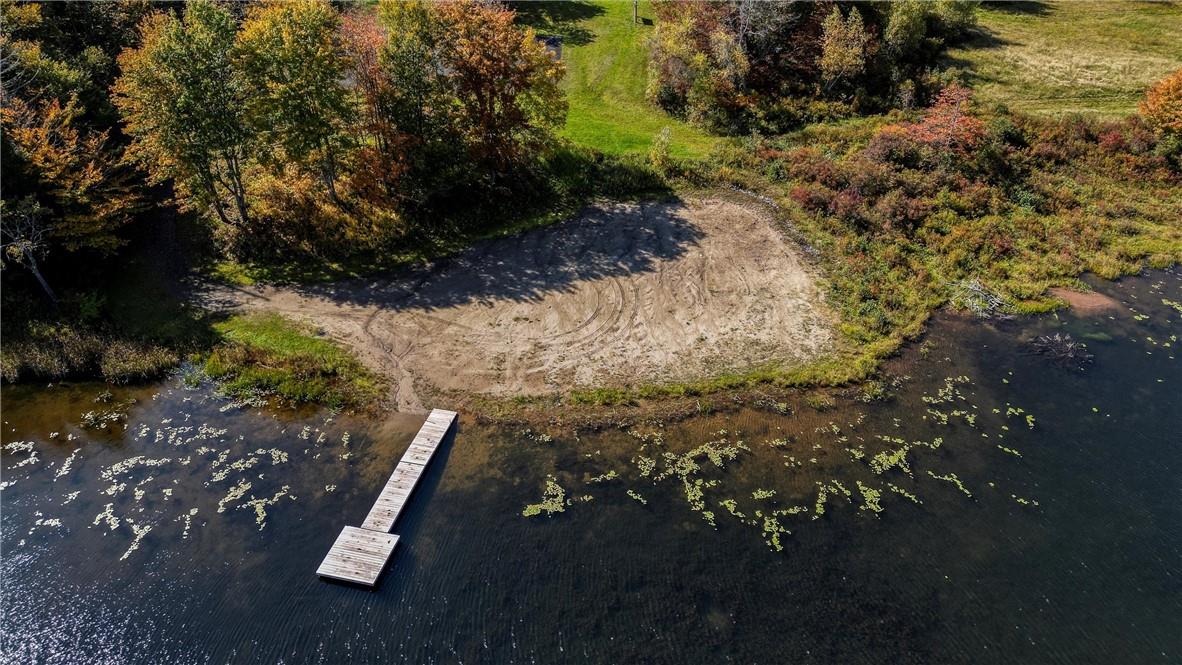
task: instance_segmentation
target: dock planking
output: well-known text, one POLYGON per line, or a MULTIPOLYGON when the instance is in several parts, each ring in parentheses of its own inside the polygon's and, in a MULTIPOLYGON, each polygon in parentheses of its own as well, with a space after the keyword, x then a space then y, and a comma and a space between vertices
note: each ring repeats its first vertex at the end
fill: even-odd
POLYGON ((399 538, 397 535, 376 532, 349 526, 345 526, 316 572, 320 576, 344 581, 373 586, 393 551, 399 538))
POLYGON ((345 526, 317 571, 323 577, 373 586, 392 554, 399 537, 390 532, 436 450, 453 426, 457 416, 455 412, 434 408, 412 441, 383 488, 360 528, 345 526))

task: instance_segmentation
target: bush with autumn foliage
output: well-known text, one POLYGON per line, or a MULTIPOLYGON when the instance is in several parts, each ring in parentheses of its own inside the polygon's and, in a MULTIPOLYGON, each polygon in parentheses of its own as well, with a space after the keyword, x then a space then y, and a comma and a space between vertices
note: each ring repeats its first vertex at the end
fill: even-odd
POLYGON ((1006 304, 1004 313, 1044 311, 1056 305, 1048 287, 1074 284, 1078 275, 1089 271, 1107 278, 1182 262, 1182 172, 1165 151, 1169 135, 1158 120, 1136 116, 1117 121, 1097 121, 1081 117, 1037 118, 975 108, 968 90, 952 84, 939 92, 933 105, 920 114, 892 114, 838 127, 818 125, 784 137, 758 139, 736 164, 784 199, 790 220, 823 255, 831 291, 830 302, 841 312, 844 332, 862 355, 882 356, 919 331, 932 310, 947 301, 961 307, 977 307, 979 294, 993 294, 1006 304))
POLYGON ((1163 78, 1149 89, 1139 108, 1141 114, 1150 126, 1157 132, 1160 139, 1160 152, 1172 159, 1175 165, 1182 169, 1182 68, 1163 78))
POLYGON ((657 25, 651 48, 648 94, 650 100, 674 114, 723 134, 742 134, 753 130, 778 134, 812 122, 920 105, 941 83, 932 71, 944 48, 963 37, 975 23, 974 2, 962 0, 925 1, 908 0, 886 3, 805 3, 782 0, 662 0, 654 3, 657 25))

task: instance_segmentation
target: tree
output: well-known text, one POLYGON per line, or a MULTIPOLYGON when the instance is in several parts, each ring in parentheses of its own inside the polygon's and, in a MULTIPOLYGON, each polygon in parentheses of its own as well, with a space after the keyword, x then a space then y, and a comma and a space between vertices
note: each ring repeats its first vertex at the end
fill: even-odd
POLYGON ((379 17, 389 36, 380 53, 380 67, 388 84, 380 102, 385 116, 401 130, 426 142, 438 137, 447 131, 446 126, 449 122, 450 101, 447 97, 447 65, 444 61, 443 44, 448 38, 445 25, 431 4, 423 2, 405 2, 387 1, 380 5, 379 17))
POLYGON ((6 170, 20 172, 26 182, 17 183, 48 208, 37 208, 38 213, 52 214, 55 219, 51 236, 71 251, 86 248, 108 254, 124 243, 117 233, 139 209, 141 201, 124 169, 118 165, 118 157, 107 148, 107 132, 90 131, 77 127, 81 110, 73 100, 63 105, 56 98, 31 104, 16 97, 8 101, 1 114, 6 153, 14 159, 4 165, 6 170))
POLYGON ((497 173, 504 173, 546 144, 552 136, 552 130, 565 120, 566 102, 559 84, 564 72, 563 65, 554 58, 537 39, 532 29, 519 30, 514 24, 513 12, 499 5, 468 0, 454 0, 430 6, 442 23, 447 38, 441 46, 442 59, 449 93, 455 101, 457 124, 472 155, 478 162, 492 167, 497 173))
POLYGON ((901 0, 887 4, 887 20, 882 39, 885 49, 896 59, 908 58, 918 51, 926 34, 928 16, 931 10, 930 3, 919 0, 901 0))
POLYGON ((247 120, 260 140, 260 158, 272 164, 293 162, 319 174, 332 199, 340 201, 335 186, 341 157, 348 137, 345 129, 353 114, 348 92, 343 83, 348 59, 336 39, 341 17, 326 0, 299 0, 292 2, 268 2, 251 7, 237 37, 236 62, 245 86, 247 120))
POLYGON ((822 23, 822 51, 819 60, 824 88, 828 91, 840 83, 848 82, 852 78, 863 72, 865 64, 870 37, 866 32, 861 15, 856 7, 852 8, 847 16, 843 19, 839 8, 835 6, 822 23))
POLYGON ((52 228, 44 219, 44 210, 33 197, 27 197, 14 204, 7 201, 0 202, 0 270, 5 267, 4 259, 6 258, 26 267, 34 276, 50 300, 56 305, 57 298, 39 269, 38 258, 43 257, 48 248, 47 236, 52 232, 52 228))
POLYGON ((136 37, 136 24, 152 7, 146 0, 109 0, 101 2, 19 2, 4 0, 0 5, 3 37, 5 92, 10 93, 27 84, 31 89, 23 93, 27 101, 38 95, 53 96, 64 104, 74 97, 86 123, 98 129, 114 127, 117 115, 107 92, 116 74, 115 57, 120 51, 133 43, 136 37))
POLYGON ((182 21, 166 13, 153 13, 140 24, 140 47, 123 51, 118 58, 121 74, 113 86, 114 102, 123 115, 126 133, 133 139, 128 154, 144 166, 155 183, 173 179, 187 203, 198 208, 212 208, 223 224, 241 227, 251 222, 242 175, 252 138, 243 113, 247 91, 232 63, 236 21, 227 9, 208 0, 195 0, 186 4, 182 21))
POLYGON ((1156 130, 1164 134, 1182 137, 1182 69, 1179 69, 1159 81, 1148 89, 1145 99, 1140 103, 1139 109, 1141 113, 1156 130))
MULTIPOLYGON (((382 150, 361 146, 358 161, 382 167, 356 176, 362 181, 380 176, 385 194, 420 203, 475 177, 500 178, 527 161, 552 140, 552 130, 562 122, 566 107, 559 84, 563 70, 530 30, 521 31, 514 25, 512 12, 495 3, 464 1, 432 3, 382 1, 378 11, 380 26, 386 32, 376 67, 363 56, 353 55, 353 69, 363 93, 366 123, 382 150)), ((346 31, 349 53, 364 51, 361 43, 375 39, 374 28, 350 24, 346 31)))
MULTIPOLYGON (((766 14, 771 10, 757 10, 747 3, 686 3, 662 2, 654 7, 661 19, 653 39, 648 96, 655 102, 673 113, 686 115, 691 121, 715 130, 733 130, 742 95, 745 91, 750 64, 742 34, 753 44, 763 35, 755 26, 743 26, 755 14, 766 14)), ((783 9, 785 3, 776 3, 776 8, 783 9)))

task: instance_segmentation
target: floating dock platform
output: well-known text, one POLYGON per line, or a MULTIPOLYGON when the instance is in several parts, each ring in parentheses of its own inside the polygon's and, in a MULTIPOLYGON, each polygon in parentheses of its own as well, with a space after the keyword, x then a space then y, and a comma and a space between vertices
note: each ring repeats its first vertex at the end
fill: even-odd
POLYGON ((390 533, 436 450, 454 426, 457 416, 456 412, 434 409, 407 449, 360 527, 345 526, 318 569, 317 574, 322 577, 370 586, 375 584, 393 552, 399 537, 390 533))

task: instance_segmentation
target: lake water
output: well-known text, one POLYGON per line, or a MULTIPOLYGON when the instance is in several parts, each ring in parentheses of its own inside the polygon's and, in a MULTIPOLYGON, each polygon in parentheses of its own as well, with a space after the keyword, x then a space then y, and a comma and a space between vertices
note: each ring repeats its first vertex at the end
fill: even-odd
POLYGON ((1182 381, 1182 275, 1161 271, 1096 287, 1116 300, 1115 309, 995 322, 945 316, 887 368, 884 400, 846 396, 822 411, 798 400, 751 403, 675 424, 580 436, 479 426, 465 417, 453 442, 441 449, 395 530, 402 537, 390 567, 373 591, 318 580, 315 569, 344 524, 358 525, 422 419, 398 414, 382 422, 230 403, 178 378, 145 388, 106 390, 95 384, 5 388, 3 395, 2 646, 4 663, 565 663, 780 663, 1176 663, 1182 661, 1182 381), (1030 353, 1030 339, 1057 331, 1087 343, 1094 360, 1082 370, 1030 353), (560 513, 522 516, 548 496, 560 513))

